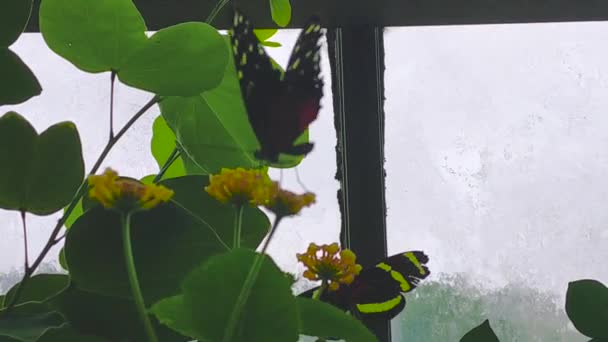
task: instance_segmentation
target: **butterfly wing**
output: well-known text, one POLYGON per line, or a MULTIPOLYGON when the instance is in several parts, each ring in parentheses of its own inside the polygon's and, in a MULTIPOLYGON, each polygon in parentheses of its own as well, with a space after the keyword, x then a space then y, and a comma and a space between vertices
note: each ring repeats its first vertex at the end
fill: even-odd
POLYGON ((411 291, 417 287, 420 281, 429 276, 430 272, 427 266, 428 256, 420 251, 410 251, 391 256, 378 263, 373 267, 364 269, 351 285, 352 311, 362 317, 375 317, 391 319, 401 312, 405 306, 405 299, 402 294, 411 291))
POLYGON ((273 144, 273 116, 271 110, 271 104, 276 100, 276 96, 282 92, 283 85, 281 80, 282 72, 273 65, 272 61, 255 35, 253 26, 250 20, 239 11, 235 10, 233 26, 231 33, 231 42, 237 74, 249 121, 260 144, 264 150, 273 144))
MULTIPOLYGON (((285 74, 284 81, 286 85, 285 96, 285 101, 291 105, 291 110, 283 114, 287 116, 290 123, 286 139, 291 140, 291 145, 308 127, 317 117, 320 109, 320 101, 323 95, 323 81, 320 75, 320 41, 322 34, 319 18, 314 15, 302 30, 291 54, 285 74)), ((312 148, 312 144, 295 145, 291 154, 307 154, 312 148)))
POLYGON ((275 67, 254 33, 250 20, 239 11, 235 11, 232 43, 235 63, 249 120, 261 146, 261 151, 257 154, 258 158, 276 162, 280 153, 300 155, 310 152, 312 144, 293 145, 295 141, 318 115, 323 83, 319 77, 320 67, 319 41, 322 34, 318 19, 314 16, 302 31, 295 45, 285 74, 275 67))
MULTIPOLYGON (((429 259, 422 251, 411 251, 390 256, 372 267, 365 268, 349 286, 342 286, 336 291, 328 291, 321 296, 321 300, 331 304, 345 311, 348 310, 358 317, 392 319, 404 309, 406 302, 402 293, 409 292, 416 288, 419 282, 431 274, 426 264, 429 259)), ((300 296, 311 297, 317 288, 303 292, 300 296)))

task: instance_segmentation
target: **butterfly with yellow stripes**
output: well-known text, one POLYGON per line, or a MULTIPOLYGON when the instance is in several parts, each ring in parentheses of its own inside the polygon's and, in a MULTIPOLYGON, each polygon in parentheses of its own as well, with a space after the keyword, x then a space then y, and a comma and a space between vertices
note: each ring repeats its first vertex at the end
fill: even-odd
MULTIPOLYGON (((403 294, 414 290, 422 280, 430 275, 430 271, 426 265, 429 259, 423 251, 409 251, 388 257, 379 262, 372 267, 364 268, 350 285, 341 285, 337 291, 326 291, 322 294, 320 299, 354 315, 360 318, 375 318, 392 319, 404 309, 406 302, 403 294)), ((303 293, 299 296, 311 297, 318 288, 314 288, 303 293)))

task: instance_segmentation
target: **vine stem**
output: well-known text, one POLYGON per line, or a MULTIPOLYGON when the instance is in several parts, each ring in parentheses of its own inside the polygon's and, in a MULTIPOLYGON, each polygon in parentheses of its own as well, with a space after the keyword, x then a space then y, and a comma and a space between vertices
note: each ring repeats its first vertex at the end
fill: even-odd
POLYGON ((237 324, 254 284, 261 269, 265 255, 265 252, 283 216, 277 216, 270 231, 269 235, 260 253, 255 256, 253 264, 248 273, 242 288, 236 301, 235 306, 228 321, 222 341, 225 342, 231 342, 234 336, 237 324))
POLYGON ((20 213, 21 215, 23 232, 24 246, 24 269, 30 268, 29 267, 29 262, 28 249, 29 251, 28 242, 27 232, 26 217, 26 213, 23 209, 20 213))
POLYGON ((270 243, 273 238, 278 226, 281 221, 283 217, 284 216, 276 216, 275 221, 272 226, 267 239, 266 240, 261 250, 260 254, 265 254, 266 251, 270 243))
MULTIPOLYGON (((9 313, 19 298, 28 280, 35 271, 51 249, 51 248, 63 239, 57 238, 67 219, 77 205, 78 202, 87 190, 87 181, 86 177, 79 187, 70 203, 50 234, 49 238, 38 256, 30 266, 25 268, 22 280, 18 283, 15 294, 6 305, 5 313, 9 313)), ((92 175, 96 173, 99 168, 112 148, 134 123, 150 108, 161 100, 160 96, 156 95, 137 112, 113 138, 109 139, 101 154, 96 161, 88 175, 92 175)))
POLYGON ((208 16, 205 21, 206 23, 211 24, 212 22, 222 9, 225 5, 229 3, 229 0, 220 0, 212 10, 208 16))
POLYGON ((170 167, 181 155, 181 154, 180 150, 176 147, 175 147, 167 159, 157 175, 153 178, 153 183, 158 183, 162 178, 166 172, 170 167))
POLYGON ((132 249, 130 228, 131 224, 131 212, 121 214, 122 232, 123 248, 125 263, 132 294, 138 314, 143 325, 149 342, 159 342, 146 310, 142 293, 138 278, 134 261, 132 249))
POLYGON ((239 248, 240 246, 241 236, 242 224, 242 220, 244 209, 244 205, 240 204, 236 206, 235 219, 234 225, 233 244, 233 248, 239 248))

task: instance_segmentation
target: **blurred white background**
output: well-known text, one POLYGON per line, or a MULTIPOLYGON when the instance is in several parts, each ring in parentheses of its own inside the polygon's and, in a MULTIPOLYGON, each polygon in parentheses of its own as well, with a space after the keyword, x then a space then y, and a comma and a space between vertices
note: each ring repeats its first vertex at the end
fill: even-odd
MULTIPOLYGON (((608 24, 594 23, 568 24, 500 25, 407 28, 389 28, 385 34, 386 58, 386 152, 389 253, 422 248, 430 257, 431 279, 409 296, 405 313, 394 321, 395 340, 443 342, 457 339, 488 316, 503 341, 579 341, 561 310, 568 281, 591 277, 608 284, 608 212, 606 208, 608 196, 608 118, 604 115, 608 109, 608 24)), ((109 74, 88 74, 80 71, 50 51, 39 34, 24 34, 12 48, 33 70, 43 87, 43 94, 21 105, 0 108, 0 114, 13 109, 26 117, 40 132, 57 121, 75 121, 81 135, 88 170, 105 144, 108 134, 109 74)), ((299 272, 303 269, 296 264, 295 253, 304 251, 309 242, 326 243, 338 241, 339 225, 335 175, 335 140, 329 66, 325 52, 322 69, 326 83, 322 112, 310 130, 315 149, 298 169, 305 186, 317 194, 317 204, 297 217, 284 222, 269 250, 286 272, 299 272)), ((128 176, 142 177, 159 170, 150 153, 151 126, 158 113, 156 106, 118 143, 104 164, 128 176)), ((0 211, 0 274, 23 265, 21 225, 17 212, 0 211)), ((116 127, 121 127, 152 95, 119 85, 116 94, 116 127)), ((59 215, 44 217, 29 216, 30 255, 37 255, 59 215)), ((282 65, 286 63, 297 32, 288 30, 272 38, 284 46, 268 50, 282 65)), ((301 192, 293 170, 283 171, 283 185, 301 192)), ((56 260, 57 249, 47 259, 56 260)))

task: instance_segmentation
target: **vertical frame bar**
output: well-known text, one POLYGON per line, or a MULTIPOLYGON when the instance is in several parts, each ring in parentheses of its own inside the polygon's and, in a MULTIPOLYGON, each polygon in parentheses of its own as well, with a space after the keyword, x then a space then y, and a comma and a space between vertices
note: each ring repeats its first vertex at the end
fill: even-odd
MULTIPOLYGON (((351 249, 357 254, 357 261, 365 267, 372 266, 387 255, 384 153, 384 60, 383 29, 378 27, 362 26, 329 29, 327 37, 331 62, 335 117, 335 123, 338 140, 336 148, 338 168, 336 177, 342 185, 338 195, 342 216, 341 242, 343 246, 351 249)), ((391 341, 390 321, 385 320, 363 321, 376 335, 380 341, 391 341)))

